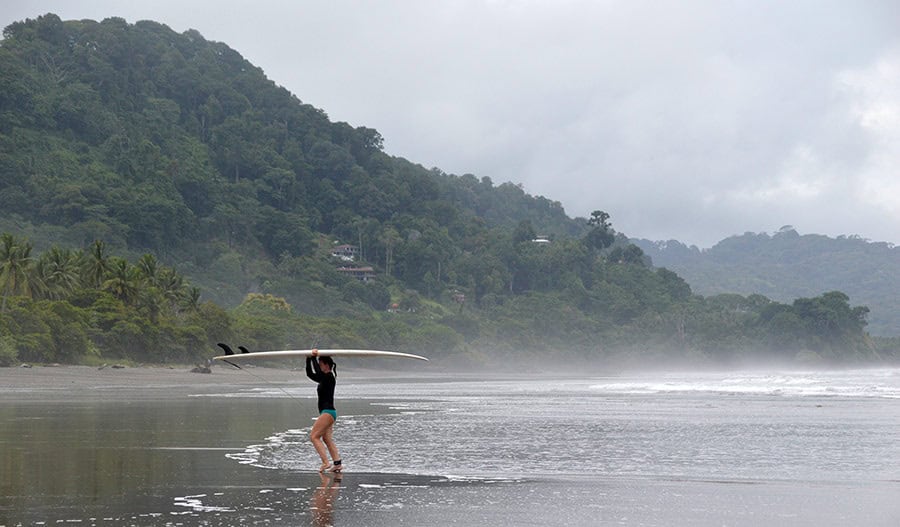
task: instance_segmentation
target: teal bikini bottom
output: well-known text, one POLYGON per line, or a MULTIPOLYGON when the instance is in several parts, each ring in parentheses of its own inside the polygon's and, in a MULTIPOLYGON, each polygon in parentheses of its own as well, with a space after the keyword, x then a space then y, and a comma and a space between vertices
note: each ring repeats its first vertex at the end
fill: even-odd
POLYGON ((320 415, 326 413, 332 416, 335 421, 337 420, 337 414, 336 410, 332 409, 325 409, 321 411, 320 415))

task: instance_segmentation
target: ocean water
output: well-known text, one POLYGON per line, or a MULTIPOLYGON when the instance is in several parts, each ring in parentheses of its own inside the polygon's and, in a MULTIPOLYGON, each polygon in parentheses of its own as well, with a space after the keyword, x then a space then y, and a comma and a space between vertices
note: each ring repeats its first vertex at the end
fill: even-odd
MULTIPOLYGON (((446 381, 360 382, 341 388, 338 396, 368 400, 391 411, 387 413, 341 416, 335 433, 347 454, 347 461, 356 471, 458 477, 518 478, 578 475, 731 481, 735 482, 794 481, 802 483, 893 482, 900 480, 900 369, 833 372, 663 374, 609 378, 511 378, 446 381)), ((291 470, 314 466, 317 459, 307 446, 307 427, 284 430, 227 457, 236 461, 268 468, 291 470)), ((278 392, 262 388, 256 396, 279 397, 278 392)))
POLYGON ((837 525, 897 526, 900 518, 900 368, 851 371, 657 373, 578 378, 553 375, 492 376, 438 374, 383 377, 341 374, 337 394, 339 417, 334 434, 349 471, 336 479, 313 472, 319 463, 306 437, 315 415, 314 385, 299 380, 297 384, 198 392, 175 399, 13 402, 0 407, 0 525, 450 525, 837 525))

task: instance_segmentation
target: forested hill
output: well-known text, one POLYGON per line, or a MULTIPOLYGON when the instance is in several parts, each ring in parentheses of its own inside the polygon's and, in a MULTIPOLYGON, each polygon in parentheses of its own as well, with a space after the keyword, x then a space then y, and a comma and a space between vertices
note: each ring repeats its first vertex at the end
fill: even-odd
POLYGON ((703 251, 694 246, 689 247, 677 241, 653 242, 646 240, 631 240, 648 254, 655 265, 667 267, 686 279, 697 294, 712 295, 725 293, 760 294, 777 301, 787 301, 799 297, 815 296, 831 290, 840 290, 849 295, 852 301, 870 307, 869 330, 873 335, 900 336, 900 313, 897 309, 897 300, 900 296, 900 248, 881 242, 871 242, 856 236, 829 237, 811 234, 801 235, 789 225, 773 234, 751 233, 730 237, 703 251))
MULTIPOLYGON (((270 258, 309 255, 316 233, 330 233, 347 242, 362 243, 364 250, 386 252, 383 228, 390 225, 400 234, 414 230, 433 243, 439 237, 458 239, 478 227, 513 226, 526 219, 542 235, 578 235, 585 225, 567 217, 560 203, 528 195, 512 182, 496 185, 487 177, 449 175, 383 153, 381 136, 376 130, 330 122, 324 111, 303 103, 226 45, 205 40, 196 30, 178 34, 162 24, 143 20, 132 25, 121 19, 63 21, 51 14, 6 27, 0 53, 0 208, 5 219, 17 226, 45 226, 33 234, 36 244, 54 236, 50 225, 65 228, 65 238, 81 246, 102 238, 109 246, 156 252, 176 259, 187 253, 216 259, 212 242, 265 254, 270 258)), ((421 277, 398 253, 394 265, 415 283, 421 277)), ((428 254, 429 270, 450 255, 428 254)), ((442 240, 433 247, 453 245, 442 240)))
POLYGON ((570 219, 559 203, 529 195, 513 182, 496 185, 487 177, 449 175, 384 153, 378 131, 329 121, 327 115, 280 87, 225 44, 207 41, 195 30, 179 34, 156 22, 128 23, 121 19, 64 21, 51 14, 5 27, 0 53, 0 365, 22 360, 77 361, 89 357, 120 357, 141 362, 199 359, 214 354, 216 340, 233 340, 253 349, 322 346, 386 348, 468 360, 521 360, 550 354, 659 363, 663 360, 732 362, 752 359, 858 361, 896 356, 900 341, 880 349, 865 332, 867 307, 853 306, 839 290, 783 304, 758 296, 698 297, 676 272, 648 267, 644 253, 613 229, 608 214, 596 209, 589 219, 570 219))

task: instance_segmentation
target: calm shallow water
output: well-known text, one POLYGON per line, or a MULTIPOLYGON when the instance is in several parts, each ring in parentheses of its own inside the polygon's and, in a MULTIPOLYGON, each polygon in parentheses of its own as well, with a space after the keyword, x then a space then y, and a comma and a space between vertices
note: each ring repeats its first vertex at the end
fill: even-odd
MULTIPOLYGON (((669 376, 665 378, 464 381, 439 383, 359 384, 342 389, 342 396, 386 399, 374 402, 400 414, 345 416, 339 421, 339 437, 357 471, 403 473, 413 468, 419 474, 506 477, 582 474, 747 481, 774 480, 809 482, 884 481, 900 479, 900 380, 899 376, 855 372, 843 374, 741 375, 669 376)), ((306 428, 285 430, 231 458, 268 467, 293 470, 314 465, 315 457, 304 447, 306 428)))
POLYGON ((243 390, 156 401, 11 402, 0 407, 0 525, 36 524, 135 525, 397 525, 490 524, 501 525, 900 525, 900 369, 842 372, 757 372, 618 376, 609 378, 369 379, 344 375, 339 381, 337 440, 350 471, 337 481, 311 472, 319 463, 305 437, 315 410, 312 384, 243 390))

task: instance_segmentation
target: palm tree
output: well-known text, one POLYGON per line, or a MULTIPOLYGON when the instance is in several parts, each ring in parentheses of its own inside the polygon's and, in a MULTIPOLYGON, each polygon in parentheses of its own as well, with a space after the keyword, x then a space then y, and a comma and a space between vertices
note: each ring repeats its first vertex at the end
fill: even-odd
POLYGON ((45 258, 46 252, 35 260, 30 271, 29 284, 29 292, 33 298, 51 298, 50 288, 47 284, 49 279, 49 267, 47 259, 45 258))
POLYGON ((32 286, 33 295, 55 300, 66 298, 80 287, 80 268, 81 254, 68 249, 63 249, 55 246, 43 254, 37 259, 33 275, 32 286))
POLYGON ((17 295, 30 296, 31 292, 29 285, 29 268, 33 261, 30 255, 32 250, 32 244, 24 239, 20 240, 8 233, 3 233, 0 237, 0 294, 2 294, 2 302, 0 302, 0 311, 5 311, 8 297, 17 295))
POLYGON ((185 289, 184 278, 173 269, 169 268, 164 268, 158 275, 157 285, 163 297, 168 303, 170 308, 174 310, 178 304, 185 296, 185 289))
POLYGON ((125 259, 119 258, 111 258, 109 261, 109 276, 102 284, 102 289, 111 293, 119 299, 130 305, 137 297, 139 291, 140 281, 140 273, 135 267, 130 265, 125 259))
POLYGON ((182 304, 185 311, 192 312, 198 311, 199 307, 199 301, 201 294, 199 287, 188 286, 182 300, 182 304))
POLYGON ((160 267, 158 262, 154 255, 147 253, 142 256, 137 263, 137 267, 143 277, 149 285, 158 286, 160 267))
POLYGON ((95 287, 101 287, 110 269, 110 260, 106 253, 106 248, 104 242, 100 240, 96 240, 92 245, 89 252, 86 256, 85 266, 84 270, 88 285, 95 287))

